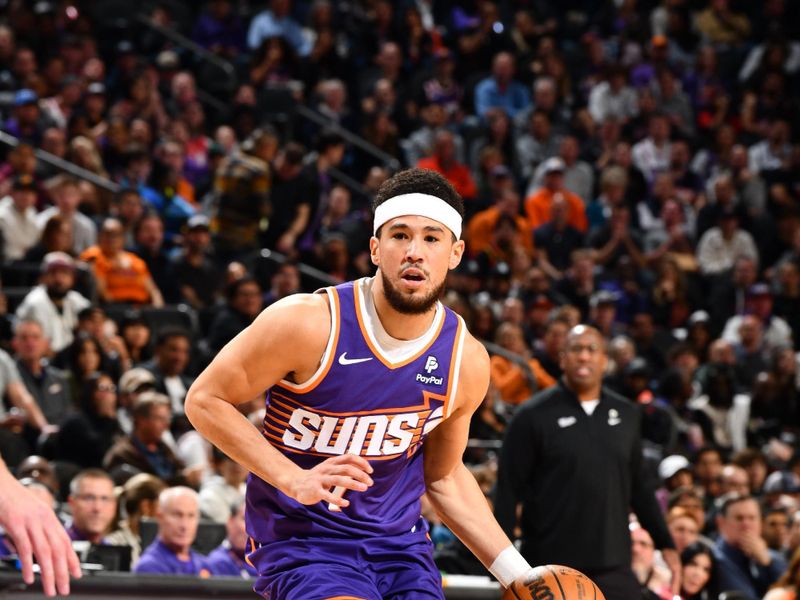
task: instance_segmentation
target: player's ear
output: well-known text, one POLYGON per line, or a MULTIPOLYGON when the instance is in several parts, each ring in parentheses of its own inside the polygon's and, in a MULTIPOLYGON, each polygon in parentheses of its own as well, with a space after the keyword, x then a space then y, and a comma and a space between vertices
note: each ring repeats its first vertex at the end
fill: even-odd
POLYGON ((370 239, 370 258, 372 263, 376 266, 380 266, 379 239, 373 235, 370 239))
POLYGON ((460 263, 462 259, 465 248, 465 242, 462 240, 458 240, 452 245, 449 260, 449 269, 455 269, 460 263))

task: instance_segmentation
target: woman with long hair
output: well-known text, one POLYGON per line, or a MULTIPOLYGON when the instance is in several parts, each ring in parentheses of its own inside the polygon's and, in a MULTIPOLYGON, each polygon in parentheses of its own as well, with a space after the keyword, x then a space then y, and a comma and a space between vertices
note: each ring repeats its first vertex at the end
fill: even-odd
POLYGON ((79 399, 79 412, 68 417, 62 425, 57 438, 57 455, 60 459, 74 463, 83 468, 96 468, 101 467, 104 455, 123 433, 117 418, 117 389, 111 376, 106 373, 98 371, 88 376, 82 387, 82 393, 79 399))
POLYGON ((715 600, 715 560, 712 550, 702 542, 695 542, 684 549, 681 555, 682 572, 680 600, 715 600))

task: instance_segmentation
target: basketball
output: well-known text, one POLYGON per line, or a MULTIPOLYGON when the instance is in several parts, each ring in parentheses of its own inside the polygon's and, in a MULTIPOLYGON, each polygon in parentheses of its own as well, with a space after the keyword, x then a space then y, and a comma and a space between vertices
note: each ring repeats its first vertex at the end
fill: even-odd
POLYGON ((604 596, 598 587, 584 574, 569 567, 558 565, 545 565, 534 568, 525 578, 514 582, 504 593, 502 600, 605 600, 604 596))

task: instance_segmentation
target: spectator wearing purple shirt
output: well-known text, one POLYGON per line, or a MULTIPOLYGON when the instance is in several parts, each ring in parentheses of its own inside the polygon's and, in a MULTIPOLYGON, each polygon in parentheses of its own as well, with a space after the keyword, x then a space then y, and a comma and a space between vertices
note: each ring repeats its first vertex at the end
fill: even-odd
POLYGON ((156 539, 146 548, 134 569, 136 573, 175 575, 194 575, 207 576, 209 572, 207 558, 201 554, 191 549, 196 537, 200 517, 198 494, 190 488, 181 486, 165 489, 159 496, 159 504, 157 517, 158 525, 158 534, 156 539))
POLYGON ((231 508, 231 515, 226 523, 227 537, 223 542, 208 555, 207 561, 208 567, 212 575, 221 576, 228 576, 245 578, 254 577, 258 574, 256 569, 246 560, 245 555, 248 538, 245 525, 245 504, 243 496, 231 508))
POLYGON ((72 522, 67 529, 68 535, 72 541, 88 541, 94 544, 105 544, 105 535, 109 532, 117 511, 117 501, 114 491, 114 484, 112 479, 105 471, 98 469, 87 469, 77 474, 70 483, 70 493, 68 501, 72 511, 72 522))
POLYGON ((232 0, 209 0, 207 11, 200 15, 195 25, 192 36, 193 40, 202 47, 227 58, 234 58, 246 49, 246 33, 241 18, 232 12, 232 0))

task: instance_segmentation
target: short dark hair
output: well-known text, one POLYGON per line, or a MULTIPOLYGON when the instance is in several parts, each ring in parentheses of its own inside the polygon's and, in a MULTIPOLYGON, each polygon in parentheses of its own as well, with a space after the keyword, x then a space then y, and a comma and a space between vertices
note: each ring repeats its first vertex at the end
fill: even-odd
MULTIPOLYGON (((727 517, 727 513, 730 507, 736 504, 747 501, 752 500, 759 504, 754 497, 748 494, 742 494, 738 492, 729 492, 717 499, 715 503, 715 507, 718 515, 722 517, 727 517)), ((759 511, 761 508, 760 503, 759 505, 759 511)))
POLYGON ((253 277, 248 275, 231 282, 226 288, 225 293, 226 297, 229 302, 233 300, 239 292, 241 287, 248 284, 254 284, 261 288, 259 282, 253 277))
MULTIPOLYGON (((373 210, 389 199, 399 195, 411 193, 423 193, 438 197, 456 210, 463 219, 464 215, 464 201, 454 188, 445 178, 435 171, 425 169, 413 168, 399 172, 384 182, 379 188, 373 201, 373 210)), ((379 228, 375 235, 380 238, 381 228, 379 228)))
POLYGON ((156 341, 156 347, 160 347, 167 343, 171 339, 177 337, 185 338, 187 341, 191 341, 191 334, 186 330, 180 327, 168 326, 170 327, 165 327, 159 331, 156 341))

